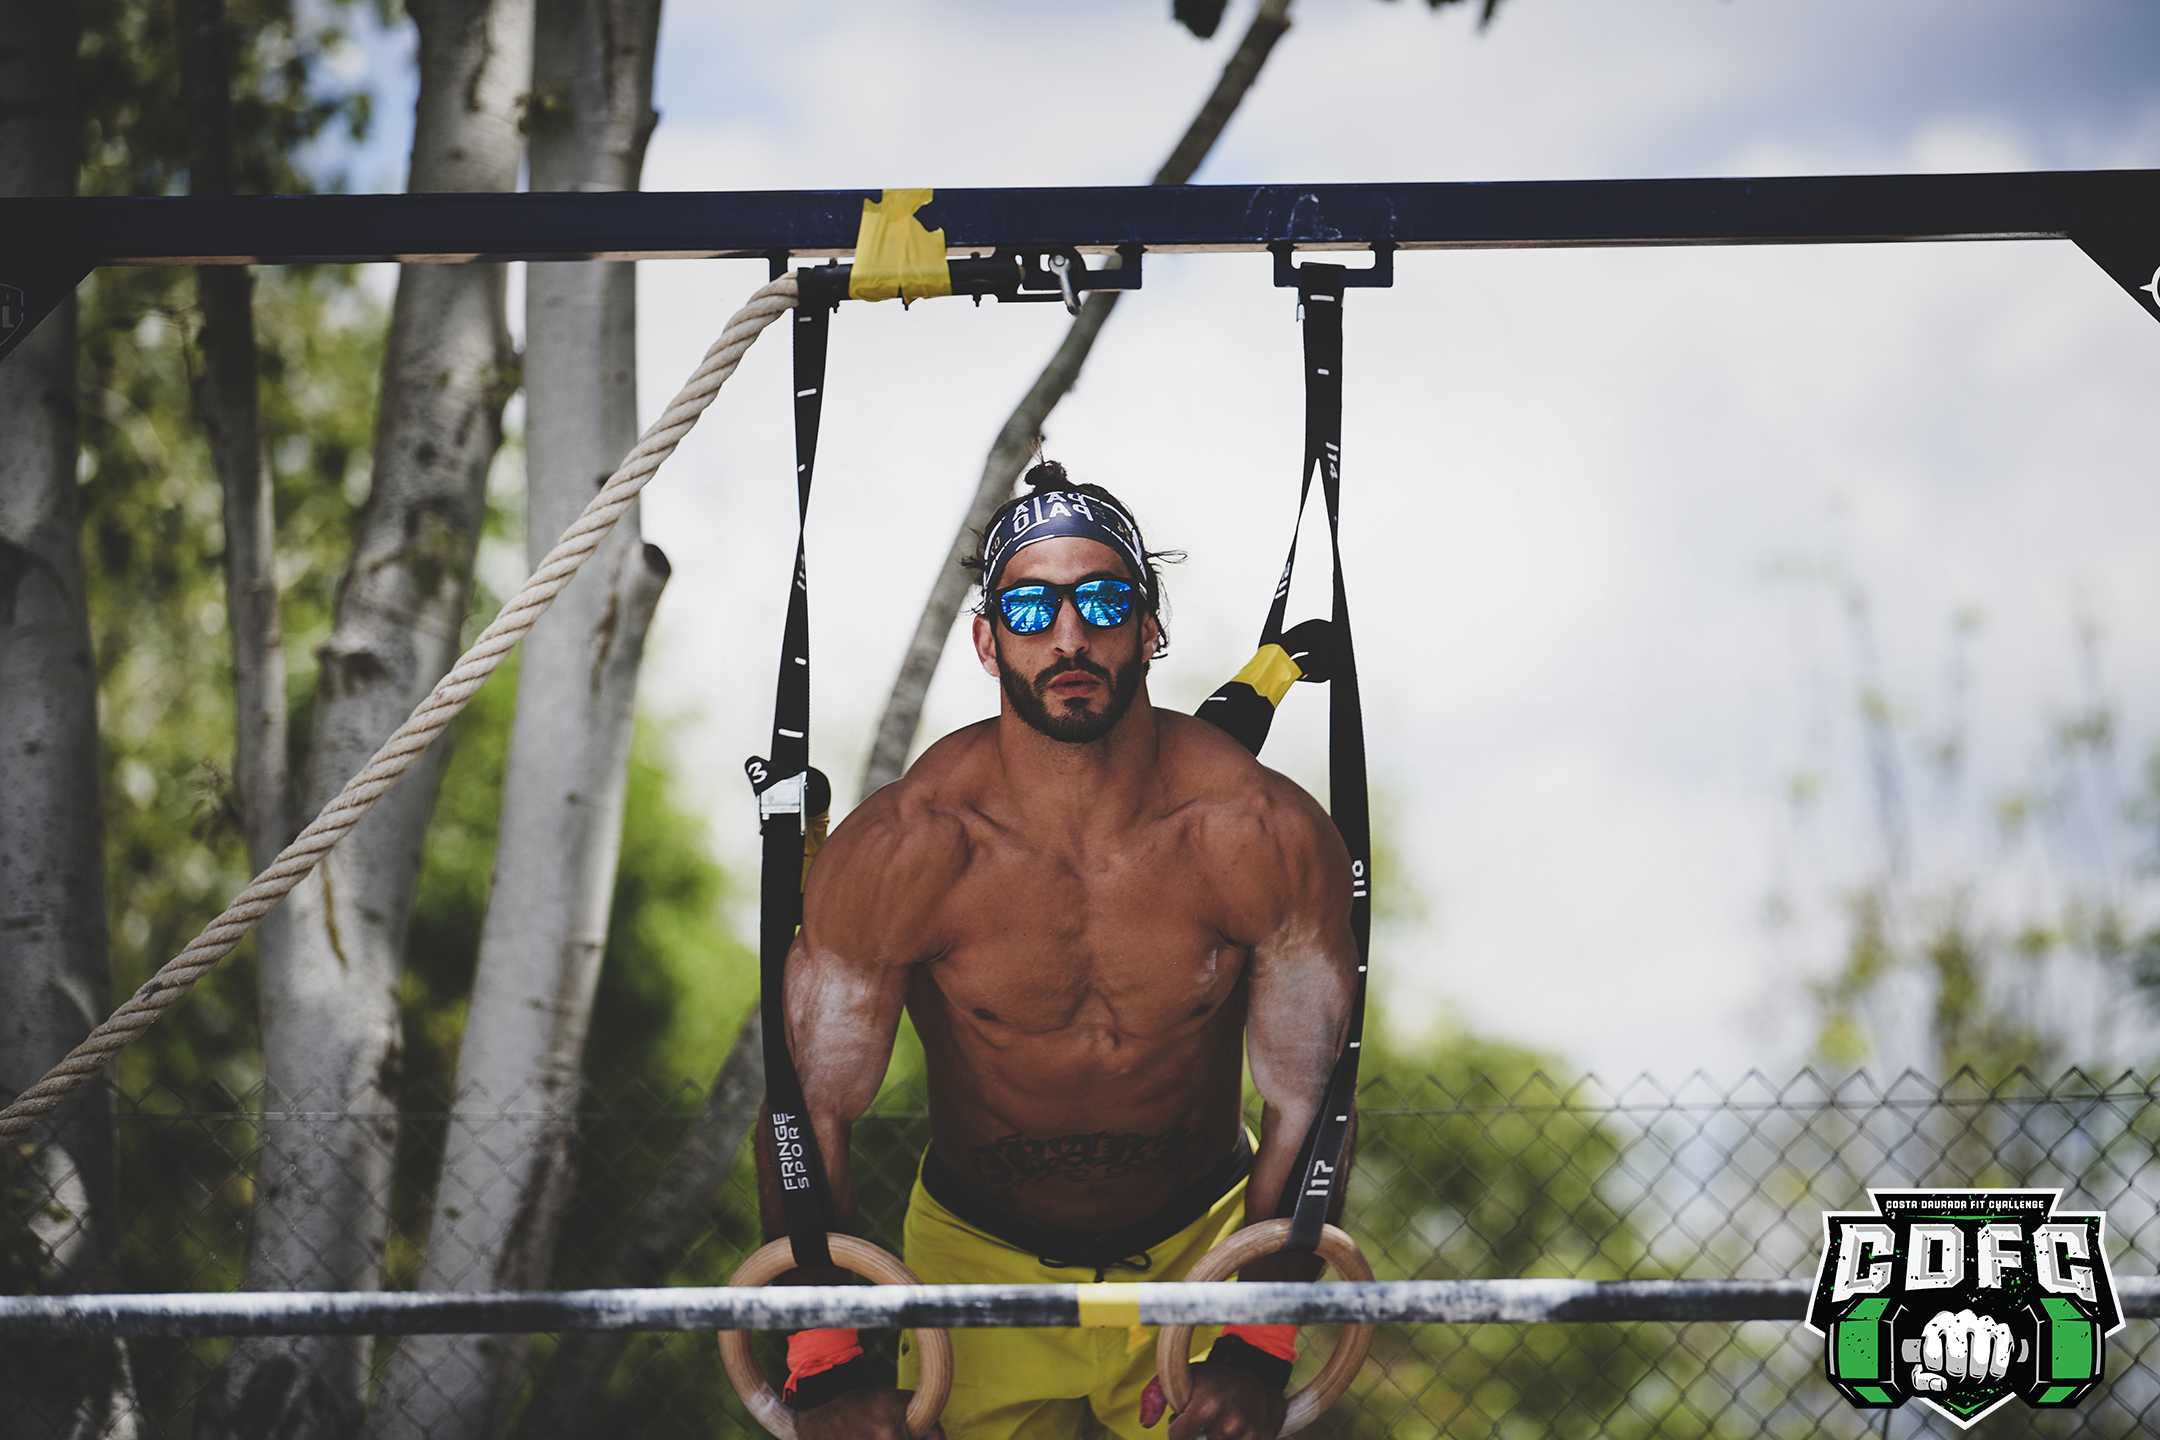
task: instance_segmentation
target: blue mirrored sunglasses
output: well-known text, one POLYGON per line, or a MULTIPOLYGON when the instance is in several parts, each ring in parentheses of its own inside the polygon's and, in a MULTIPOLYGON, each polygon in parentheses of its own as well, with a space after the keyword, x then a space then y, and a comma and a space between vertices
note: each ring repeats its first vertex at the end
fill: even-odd
POLYGON ((1096 578, 1069 585, 1029 582, 997 591, 997 606, 1008 630, 1017 635, 1035 635, 1051 628, 1065 599, 1070 596, 1078 614, 1090 627, 1106 629, 1122 626, 1131 617, 1135 587, 1129 581, 1113 578, 1096 578))

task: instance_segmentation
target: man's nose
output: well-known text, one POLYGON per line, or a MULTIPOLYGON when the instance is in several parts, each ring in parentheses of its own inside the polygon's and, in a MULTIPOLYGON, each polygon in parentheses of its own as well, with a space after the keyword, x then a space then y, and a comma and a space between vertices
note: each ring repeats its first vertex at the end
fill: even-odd
POLYGON ((1088 642, 1088 628, 1078 612, 1078 604, 1068 598, 1059 608, 1050 634, 1055 646, 1063 654, 1077 654, 1086 649, 1088 642))

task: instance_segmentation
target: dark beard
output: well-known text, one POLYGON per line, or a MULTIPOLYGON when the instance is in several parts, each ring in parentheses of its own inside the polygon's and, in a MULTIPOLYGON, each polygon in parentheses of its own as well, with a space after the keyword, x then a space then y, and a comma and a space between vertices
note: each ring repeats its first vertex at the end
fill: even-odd
POLYGON ((1021 677, 1005 658, 1001 641, 995 642, 1002 688, 1016 713, 1034 730, 1058 742, 1081 745, 1101 739, 1118 723, 1136 697, 1147 666, 1140 659, 1114 672, 1079 657, 1054 664, 1031 682, 1021 677), (1070 673, 1087 673, 1104 681, 1109 688, 1109 701, 1102 711, 1074 713, 1053 710, 1043 692, 1049 683, 1070 673))

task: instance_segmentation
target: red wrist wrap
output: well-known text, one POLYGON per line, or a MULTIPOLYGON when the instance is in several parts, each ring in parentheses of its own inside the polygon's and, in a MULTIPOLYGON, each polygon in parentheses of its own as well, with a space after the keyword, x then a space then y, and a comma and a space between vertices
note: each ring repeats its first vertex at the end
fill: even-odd
POLYGON ((826 1372, 863 1355, 856 1331, 851 1329, 812 1329, 791 1334, 788 1343, 788 1377, 783 1389, 783 1395, 793 1396, 798 1381, 826 1372))
POLYGON ((1293 1363, 1297 1357, 1297 1326, 1287 1324, 1259 1325, 1230 1324, 1224 1327, 1223 1333, 1226 1338, 1234 1338, 1277 1359, 1293 1363))

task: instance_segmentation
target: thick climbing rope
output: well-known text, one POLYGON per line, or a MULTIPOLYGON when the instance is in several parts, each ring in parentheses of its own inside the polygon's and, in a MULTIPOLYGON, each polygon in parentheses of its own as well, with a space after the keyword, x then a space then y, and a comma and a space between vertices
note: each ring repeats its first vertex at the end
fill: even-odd
POLYGON ((731 319, 687 382, 519 590, 407 719, 305 829, 207 927, 44 1075, 0 1110, 0 1141, 21 1136, 147 1030, 317 866, 379 799, 399 782, 564 589, 635 498, 698 421, 760 333, 797 304, 797 280, 788 273, 760 288, 731 319))

